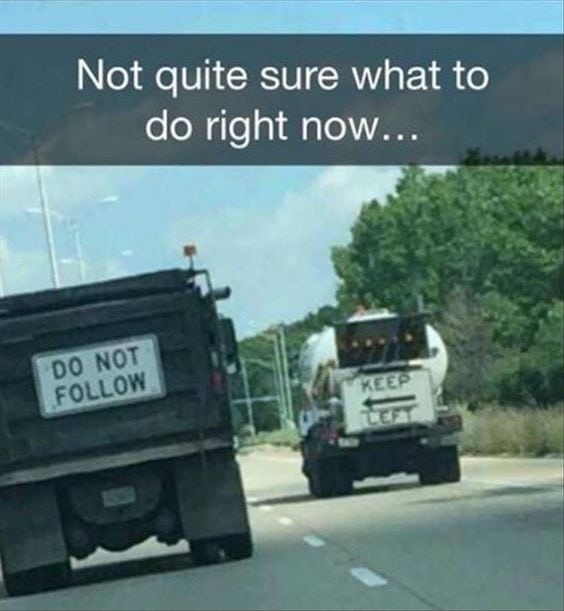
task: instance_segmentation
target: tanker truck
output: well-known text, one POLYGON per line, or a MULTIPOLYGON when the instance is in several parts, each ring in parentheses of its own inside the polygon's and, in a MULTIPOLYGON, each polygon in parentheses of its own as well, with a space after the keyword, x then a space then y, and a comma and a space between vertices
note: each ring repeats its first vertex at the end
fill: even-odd
POLYGON ((446 347, 440 335, 426 320, 423 314, 398 315, 385 310, 361 312, 308 338, 300 353, 299 362, 300 377, 308 401, 300 411, 301 446, 303 461, 302 470, 308 481, 310 493, 317 498, 351 494, 354 481, 373 476, 383 477, 397 473, 418 474, 421 485, 428 485, 460 481, 458 446, 462 423, 460 415, 442 402, 442 387, 448 364, 446 347))

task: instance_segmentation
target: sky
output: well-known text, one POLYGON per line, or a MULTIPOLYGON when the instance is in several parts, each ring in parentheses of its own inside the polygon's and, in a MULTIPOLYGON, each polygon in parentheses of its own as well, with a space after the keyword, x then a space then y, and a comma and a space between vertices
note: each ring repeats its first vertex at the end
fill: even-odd
MULTIPOLYGON (((189 241, 197 244, 199 264, 210 268, 216 285, 230 284, 234 295, 223 311, 234 316, 240 336, 250 335, 276 322, 290 322, 334 300, 336 281, 330 261, 331 246, 348 243, 351 226, 364 202, 390 194, 401 171, 395 167, 208 167, 202 167, 40 168, 53 215, 55 244, 63 284, 75 284, 79 278, 72 233, 66 219, 77 221, 89 281, 185 265, 181 246, 189 241)), ((0 1, 0 33, 562 33, 564 28, 563 4, 559 1, 420 0, 384 2, 325 1, 276 2, 246 1, 210 2, 156 1, 0 1)), ((40 215, 33 211, 38 205, 37 181, 33 168, 0 168, 0 257, 4 290, 8 294, 50 287, 50 279, 45 237, 40 215)))

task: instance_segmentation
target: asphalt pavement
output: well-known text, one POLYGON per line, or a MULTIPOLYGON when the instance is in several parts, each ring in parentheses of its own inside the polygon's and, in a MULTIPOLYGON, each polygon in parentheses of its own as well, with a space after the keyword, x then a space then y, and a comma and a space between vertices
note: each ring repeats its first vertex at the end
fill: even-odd
POLYGON ((310 498, 297 456, 285 451, 258 451, 240 457, 256 549, 253 559, 194 569, 185 545, 168 548, 151 540, 123 554, 98 553, 75 565, 73 585, 67 589, 18 598, 1 598, 1 610, 159 609, 533 609, 564 609, 563 573, 564 523, 563 463, 561 459, 464 458, 462 483, 421 488, 414 477, 401 476, 358 483, 352 496, 323 500, 310 498))

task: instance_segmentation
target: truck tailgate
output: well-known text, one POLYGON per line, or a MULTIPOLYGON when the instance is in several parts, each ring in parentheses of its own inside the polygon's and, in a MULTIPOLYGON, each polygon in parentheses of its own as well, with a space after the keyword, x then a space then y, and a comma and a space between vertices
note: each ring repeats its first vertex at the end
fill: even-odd
POLYGON ((213 395, 210 382, 211 368, 206 327, 199 296, 185 291, 177 291, 108 301, 18 315, 0 320, 0 472, 23 466, 44 465, 46 461, 120 452, 198 436, 201 431, 221 426, 220 398, 213 395), (121 392, 121 386, 114 388, 117 372, 112 372, 121 362, 103 361, 112 354, 102 351, 96 356, 91 347, 104 345, 125 350, 134 345, 139 349, 153 345, 157 351, 141 369, 153 380, 147 392, 121 392), (89 388, 86 400, 75 387, 73 397, 68 397, 73 375, 84 393, 86 376, 77 369, 93 366, 94 358, 98 358, 100 366, 107 365, 104 378, 108 385, 89 388), (75 355, 74 369, 57 378, 71 361, 64 356, 75 355), (55 398, 60 399, 57 393, 65 395, 63 409, 58 411, 55 398), (146 343, 131 344, 131 338, 141 338, 146 343), (85 409, 74 409, 74 404, 88 404, 85 409), (56 390, 57 379, 66 390, 56 390), (54 360, 67 363, 56 368, 54 360))

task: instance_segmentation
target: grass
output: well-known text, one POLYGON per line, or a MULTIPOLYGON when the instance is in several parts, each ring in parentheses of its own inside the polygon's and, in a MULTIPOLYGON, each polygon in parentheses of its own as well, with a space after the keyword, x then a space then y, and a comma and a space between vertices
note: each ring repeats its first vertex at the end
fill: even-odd
MULTIPOLYGON (((490 405, 474 413, 461 409, 464 422, 464 431, 462 435, 461 450, 462 454, 477 455, 531 456, 536 457, 564 454, 564 404, 547 409, 513 408, 490 405)), ((259 432, 254 439, 247 435, 241 440, 243 446, 269 445, 298 449, 300 439, 297 430, 284 429, 270 432, 259 432)))
POLYGON ((564 405, 559 405, 548 409, 512 408, 496 406, 489 406, 475 413, 463 411, 464 431, 462 438, 461 451, 466 454, 481 455, 541 456, 552 455, 560 455, 564 453, 564 405))
POLYGON ((242 441, 242 445, 246 447, 258 445, 267 445, 289 447, 296 450, 299 448, 300 438, 298 431, 290 429, 284 429, 268 432, 259 432, 254 439, 247 435, 242 441))

